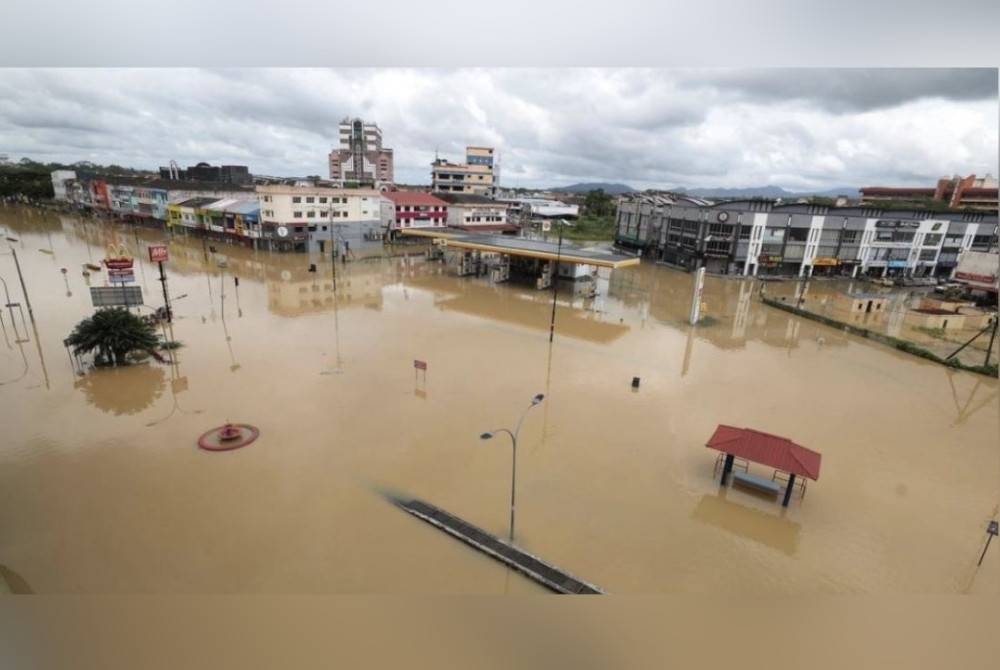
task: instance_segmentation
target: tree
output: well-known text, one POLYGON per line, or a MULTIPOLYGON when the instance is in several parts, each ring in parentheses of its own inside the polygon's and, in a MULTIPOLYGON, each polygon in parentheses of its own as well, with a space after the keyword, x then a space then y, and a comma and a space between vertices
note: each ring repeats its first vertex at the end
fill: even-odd
POLYGON ((150 351, 160 344, 153 325, 123 308, 100 309, 91 317, 85 319, 78 323, 67 340, 67 344, 72 347, 75 354, 88 353, 96 350, 96 360, 98 365, 128 365, 128 354, 137 351, 150 351))
POLYGON ((611 216, 614 212, 614 202, 612 197, 605 193, 603 189, 596 189, 588 192, 584 202, 584 208, 587 214, 597 217, 602 217, 611 216))

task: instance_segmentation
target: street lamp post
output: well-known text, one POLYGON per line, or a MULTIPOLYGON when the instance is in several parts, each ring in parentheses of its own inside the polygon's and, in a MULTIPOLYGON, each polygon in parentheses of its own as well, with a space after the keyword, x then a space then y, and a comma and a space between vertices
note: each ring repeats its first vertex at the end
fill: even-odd
POLYGON ((511 543, 513 543, 515 520, 516 469, 516 458, 517 438, 521 426, 528 412, 535 406, 541 403, 544 398, 544 394, 539 393, 533 397, 529 406, 522 414, 513 432, 505 428, 497 429, 493 431, 482 433, 479 437, 484 440, 492 439, 496 433, 505 432, 512 438, 512 475, 511 490, 510 523, 509 538, 511 543))

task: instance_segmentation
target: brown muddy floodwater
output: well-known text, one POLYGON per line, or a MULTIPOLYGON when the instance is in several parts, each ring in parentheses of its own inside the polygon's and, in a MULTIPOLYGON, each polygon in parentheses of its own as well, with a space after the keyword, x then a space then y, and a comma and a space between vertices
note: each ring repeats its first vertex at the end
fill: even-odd
MULTIPOLYGON (((0 208, 0 227, 15 239, 37 320, 37 332, 4 314, 4 341, 0 342, 0 572, 13 589, 38 593, 534 593, 542 589, 386 503, 378 490, 398 491, 425 499, 503 537, 507 532, 511 453, 504 440, 480 441, 480 432, 512 424, 535 392, 547 397, 525 420, 518 451, 518 544, 612 593, 1000 593, 1000 545, 975 569, 988 524, 1000 504, 1000 419, 997 380, 945 368, 761 305, 749 281, 709 279, 704 293, 708 326, 686 326, 692 276, 649 264, 615 272, 594 300, 561 293, 554 347, 547 342, 551 294, 513 283, 494 286, 475 278, 457 278, 419 254, 338 265, 336 293, 323 259, 260 252, 217 244, 229 262, 223 269, 195 238, 170 240, 169 285, 177 316, 171 337, 182 342, 175 365, 148 363, 76 377, 62 342, 77 321, 92 312, 81 264, 99 261, 114 231, 133 248, 147 304, 159 307, 162 295, 144 248, 165 235, 24 209, 0 208), (716 454, 703 446, 719 422, 751 427, 790 437, 824 455, 822 475, 788 510, 735 488, 721 491, 712 473, 716 454), (196 448, 198 435, 227 421, 255 424, 261 437, 245 449, 213 454, 196 448), (426 381, 414 379, 416 358, 428 361, 426 381)), ((0 254, 0 275, 21 300, 11 256, 0 254)), ((91 285, 104 285, 104 272, 90 276, 91 285)))

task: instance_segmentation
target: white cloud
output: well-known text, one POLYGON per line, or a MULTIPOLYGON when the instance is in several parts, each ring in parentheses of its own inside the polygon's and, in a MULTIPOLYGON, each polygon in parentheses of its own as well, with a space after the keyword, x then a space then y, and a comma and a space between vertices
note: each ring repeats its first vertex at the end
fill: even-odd
POLYGON ((543 186, 582 181, 622 181, 639 187, 780 185, 789 188, 829 188, 847 185, 931 183, 942 174, 996 172, 998 107, 995 70, 666 70, 635 69, 276 69, 208 70, 180 69, 0 69, 0 152, 46 160, 88 160, 152 168, 174 159, 183 165, 201 161, 246 164, 260 174, 323 175, 340 118, 358 115, 381 125, 387 145, 396 151, 397 181, 426 184, 435 150, 447 158, 461 159, 465 144, 490 144, 500 149, 505 184, 543 186))

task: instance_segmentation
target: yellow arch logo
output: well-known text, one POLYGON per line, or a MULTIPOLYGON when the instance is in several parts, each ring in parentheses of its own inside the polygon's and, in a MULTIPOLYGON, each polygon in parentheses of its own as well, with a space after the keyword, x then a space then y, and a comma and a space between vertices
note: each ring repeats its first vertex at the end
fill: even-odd
POLYGON ((106 247, 107 257, 108 258, 131 259, 133 256, 125 244, 117 244, 111 243, 106 247))

